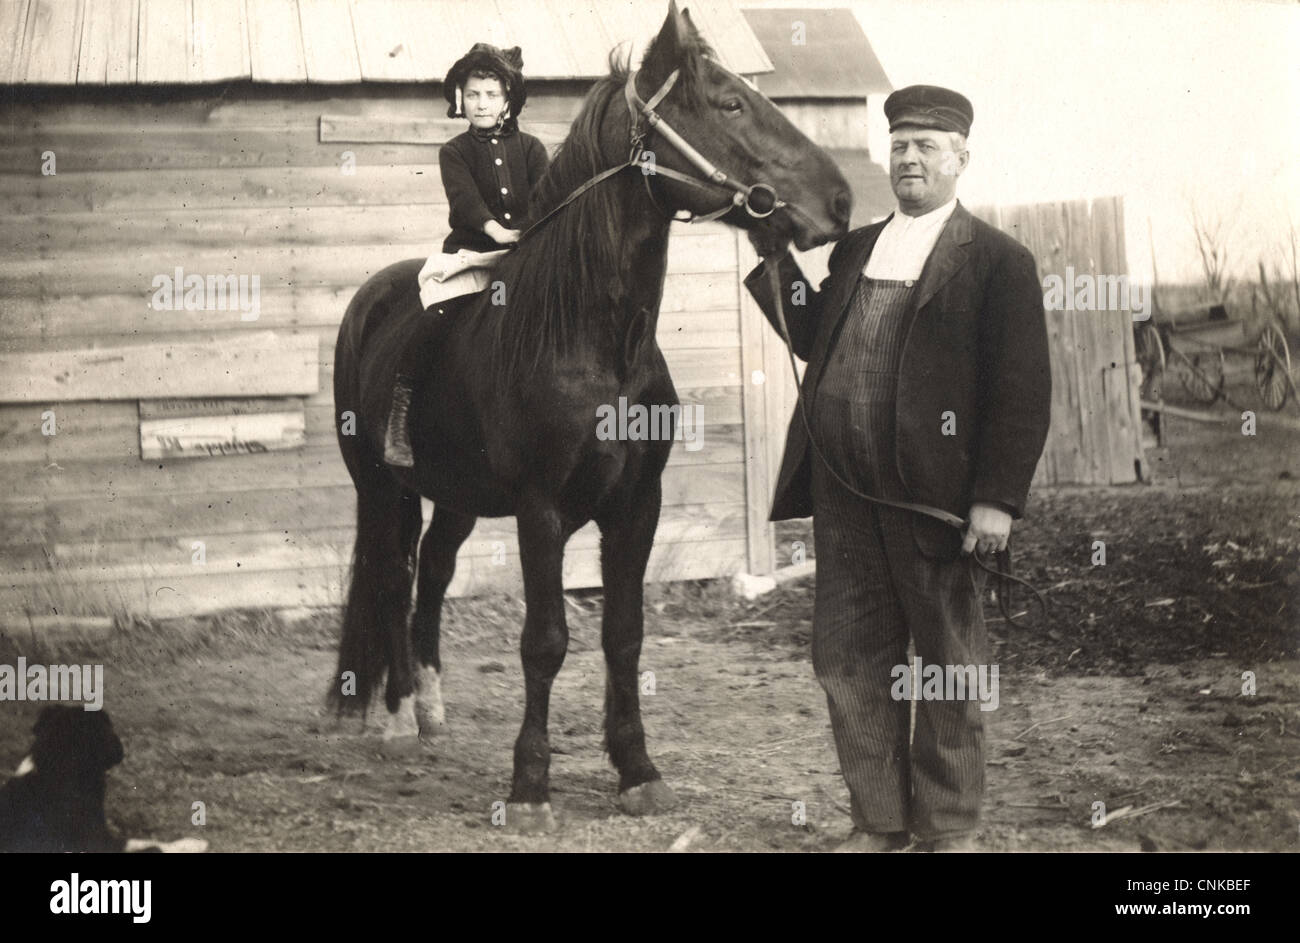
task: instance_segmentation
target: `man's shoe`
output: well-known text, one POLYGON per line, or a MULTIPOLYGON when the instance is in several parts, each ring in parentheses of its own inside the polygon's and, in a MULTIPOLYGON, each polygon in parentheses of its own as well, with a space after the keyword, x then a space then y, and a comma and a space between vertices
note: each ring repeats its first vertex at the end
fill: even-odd
POLYGON ((408 414, 412 392, 411 380, 399 374, 396 379, 386 431, 384 457, 386 463, 392 466, 411 468, 415 464, 408 436, 408 414))
POLYGON ((936 853, 973 853, 977 851, 973 835, 969 834, 962 834, 926 841, 918 842, 918 851, 936 853))
POLYGON ((875 853, 899 851, 908 845, 909 837, 907 832, 872 833, 854 829, 851 835, 834 849, 834 853, 875 853))

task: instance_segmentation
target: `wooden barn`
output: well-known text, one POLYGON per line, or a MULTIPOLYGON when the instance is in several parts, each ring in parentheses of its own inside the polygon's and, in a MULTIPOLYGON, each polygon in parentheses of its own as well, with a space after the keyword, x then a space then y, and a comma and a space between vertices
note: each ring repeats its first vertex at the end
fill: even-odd
MULTIPOLYGON (((666 2, 486 0, 469 9, 453 0, 0 0, 0 73, 6 82, 0 155, 0 202, 7 221, 0 249, 0 467, 0 622, 87 613, 184 614, 227 608, 338 604, 351 552, 354 495, 335 443, 332 362, 336 327, 354 290, 379 267, 436 250, 448 227, 438 169, 438 146, 463 128, 446 117, 440 82, 450 64, 476 40, 523 47, 530 94, 521 125, 553 147, 562 139, 592 79, 606 72, 609 49, 626 40, 642 47, 662 23, 666 2), (209 290, 191 299, 192 275, 209 290)), ((683 402, 703 407, 702 448, 675 447, 664 481, 665 505, 648 579, 667 580, 768 572, 781 563, 766 516, 792 397, 783 350, 739 282, 754 260, 746 238, 717 223, 674 230, 659 337, 683 402)), ((725 0, 689 3, 692 16, 728 67, 764 85, 783 80, 745 12, 725 0)), ((849 164, 867 156, 842 114, 880 82, 869 74, 861 82, 826 93, 787 84, 795 120, 849 164)), ((513 520, 483 521, 461 551, 453 594, 517 587, 519 579, 513 520)), ((598 585, 597 532, 590 526, 572 538, 566 562, 567 586, 598 585)), ((860 181, 846 168, 860 194, 855 224, 887 211, 862 195, 879 191, 882 175, 860 181)), ((1042 481, 1070 480, 1068 463, 1045 459, 1042 481)), ((1110 429, 1099 415, 1093 434, 1110 429)))
MULTIPOLYGON (((438 168, 438 145, 464 128, 446 118, 440 83, 449 65, 476 41, 523 46, 531 93, 522 125, 552 146, 561 141, 592 79, 606 73, 610 49, 628 39, 639 49, 658 31, 668 4, 606 0, 578 5, 507 0, 479 5, 401 0, 5 0, 0 5, 0 70, 6 81, 0 184, 7 222, 0 268, 0 461, 7 484, 0 528, 0 611, 12 615, 116 611, 166 615, 234 606, 288 606, 337 603, 351 550, 354 492, 337 451, 331 391, 334 336, 345 305, 366 276, 394 261, 434 252, 448 229, 438 168), (186 307, 182 287, 190 275, 228 279, 227 304, 186 307), (159 299, 159 279, 176 297, 159 299)), ((709 578, 761 566, 762 548, 771 544, 763 494, 746 477, 766 437, 749 418, 763 387, 748 383, 759 324, 741 322, 738 233, 711 223, 674 232, 659 338, 684 403, 702 406, 701 448, 676 446, 664 482, 666 505, 650 570, 651 579, 709 578)), ((452 593, 517 585, 513 520, 483 521, 463 549, 452 593)), ((691 3, 691 14, 728 68, 750 77, 771 70, 770 61, 733 4, 691 3)), ((597 531, 589 526, 571 540, 566 575, 571 586, 598 584, 597 531)))

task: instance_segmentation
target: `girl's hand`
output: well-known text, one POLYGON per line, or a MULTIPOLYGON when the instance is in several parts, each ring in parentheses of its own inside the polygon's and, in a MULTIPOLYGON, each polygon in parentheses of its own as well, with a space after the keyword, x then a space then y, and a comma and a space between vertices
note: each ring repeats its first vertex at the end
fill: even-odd
POLYGON ((499 244, 510 244, 517 243, 521 235, 520 230, 507 229, 494 220, 488 220, 483 227, 484 233, 499 244))

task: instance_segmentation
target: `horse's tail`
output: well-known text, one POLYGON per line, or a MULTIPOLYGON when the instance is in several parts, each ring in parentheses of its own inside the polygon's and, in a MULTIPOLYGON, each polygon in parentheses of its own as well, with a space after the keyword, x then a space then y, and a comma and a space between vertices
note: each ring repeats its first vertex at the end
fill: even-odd
POLYGON ((357 535, 353 553, 350 582, 344 607, 337 670, 328 693, 328 704, 338 713, 364 713, 372 701, 373 695, 383 681, 387 667, 386 635, 387 623, 383 600, 384 581, 374 565, 381 556, 380 548, 368 545, 368 535, 375 523, 364 519, 363 502, 358 501, 357 535))
POLYGON ((392 297, 411 290, 423 260, 415 259, 395 264, 372 276, 353 297, 341 324, 335 359, 335 411, 341 416, 348 414, 351 425, 339 425, 339 446, 356 488, 356 531, 349 588, 344 606, 337 672, 328 689, 327 703, 339 713, 365 713, 373 695, 396 660, 399 676, 404 672, 406 648, 394 646, 393 635, 403 633, 409 601, 414 545, 419 533, 419 497, 407 494, 383 469, 377 443, 356 428, 362 421, 362 351, 377 322, 393 309, 392 297))

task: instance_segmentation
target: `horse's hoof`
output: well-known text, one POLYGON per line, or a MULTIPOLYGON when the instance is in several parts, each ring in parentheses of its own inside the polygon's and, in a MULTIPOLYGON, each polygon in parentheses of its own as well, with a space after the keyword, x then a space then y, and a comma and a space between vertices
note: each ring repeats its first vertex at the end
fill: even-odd
POLYGON ((415 698, 415 713, 421 739, 427 740, 440 734, 445 725, 445 710, 441 694, 440 676, 433 668, 425 668, 420 671, 419 688, 415 698))
POLYGON ((654 815, 671 810, 677 803, 675 793, 661 780, 652 780, 627 790, 619 794, 619 805, 624 813, 635 816, 654 815))
POLYGON ((549 801, 544 803, 510 803, 506 804, 505 829, 509 832, 522 835, 532 835, 550 833, 558 827, 549 801))

